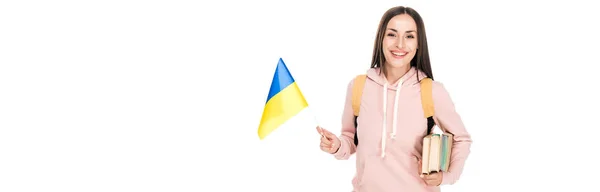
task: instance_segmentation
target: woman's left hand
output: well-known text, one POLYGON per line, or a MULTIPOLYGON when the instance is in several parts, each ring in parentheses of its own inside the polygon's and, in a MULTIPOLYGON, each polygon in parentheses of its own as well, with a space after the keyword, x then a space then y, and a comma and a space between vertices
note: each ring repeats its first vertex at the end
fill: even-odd
POLYGON ((443 177, 441 172, 437 172, 427 175, 421 175, 421 178, 423 178, 426 184, 430 186, 439 186, 441 184, 442 180, 443 177))
POLYGON ((440 185, 442 181, 443 175, 441 172, 438 172, 427 175, 422 174, 421 171, 421 166, 422 164, 420 159, 418 162, 420 177, 423 178, 424 182, 428 185, 431 186, 438 186, 440 185))

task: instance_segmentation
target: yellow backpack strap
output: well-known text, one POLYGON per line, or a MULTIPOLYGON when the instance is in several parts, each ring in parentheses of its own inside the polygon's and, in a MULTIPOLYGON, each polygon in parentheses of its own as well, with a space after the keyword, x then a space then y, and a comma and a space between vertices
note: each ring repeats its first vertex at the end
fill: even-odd
POLYGON ((434 126, 434 125, 438 124, 434 117, 435 112, 434 109, 434 105, 432 95, 432 79, 430 78, 425 78, 420 81, 421 90, 421 100, 424 113, 424 116, 427 120, 427 135, 431 134, 434 126))
POLYGON ((425 118, 432 117, 435 113, 434 109, 434 105, 432 95, 432 79, 430 78, 425 78, 420 81, 421 90, 421 98, 424 115, 425 118))
POLYGON ((358 145, 358 137, 357 132, 358 125, 357 118, 359 114, 360 108, 361 99, 366 79, 366 74, 361 74, 363 75, 358 75, 354 80, 352 91, 352 105, 354 116, 354 124, 355 128, 354 139, 354 143, 357 147, 358 145))
POLYGON ((364 74, 356 76, 356 77, 354 81, 352 92, 352 106, 354 114, 354 116, 358 116, 360 108, 361 99, 366 79, 366 75, 364 74))

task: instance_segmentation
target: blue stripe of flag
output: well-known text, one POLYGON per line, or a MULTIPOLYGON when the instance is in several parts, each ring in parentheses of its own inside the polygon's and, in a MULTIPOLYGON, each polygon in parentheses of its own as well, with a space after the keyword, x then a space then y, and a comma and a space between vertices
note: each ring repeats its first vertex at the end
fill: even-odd
POLYGON ((276 95, 291 84, 295 82, 295 81, 284 62, 280 57, 272 82, 267 100, 267 102, 274 96, 276 95))

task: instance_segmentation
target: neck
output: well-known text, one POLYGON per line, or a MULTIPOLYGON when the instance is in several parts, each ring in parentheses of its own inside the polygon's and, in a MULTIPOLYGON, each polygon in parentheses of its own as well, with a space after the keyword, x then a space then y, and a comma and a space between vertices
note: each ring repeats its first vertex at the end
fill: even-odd
POLYGON ((410 70, 410 65, 406 65, 406 66, 399 68, 393 68, 389 67, 385 70, 384 74, 386 78, 387 82, 393 85, 397 83, 400 79, 402 77, 410 70))

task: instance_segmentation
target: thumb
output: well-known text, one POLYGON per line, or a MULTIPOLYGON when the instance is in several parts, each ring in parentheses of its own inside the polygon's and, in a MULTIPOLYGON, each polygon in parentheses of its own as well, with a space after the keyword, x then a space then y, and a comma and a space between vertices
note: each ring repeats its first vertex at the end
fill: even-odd
POLYGON ((329 136, 328 135, 328 133, 330 132, 325 129, 319 126, 317 126, 317 130, 319 133, 320 134, 325 137, 329 136))
POLYGON ((422 171, 422 162, 419 158, 418 163, 418 171, 419 171, 418 173, 422 179, 423 176, 422 171))
POLYGON ((323 133, 323 129, 319 126, 316 127, 317 132, 321 135, 325 135, 323 133))
POLYGON ((335 138, 336 136, 332 133, 329 131, 325 129, 322 129, 322 131, 323 135, 329 139, 335 138))

